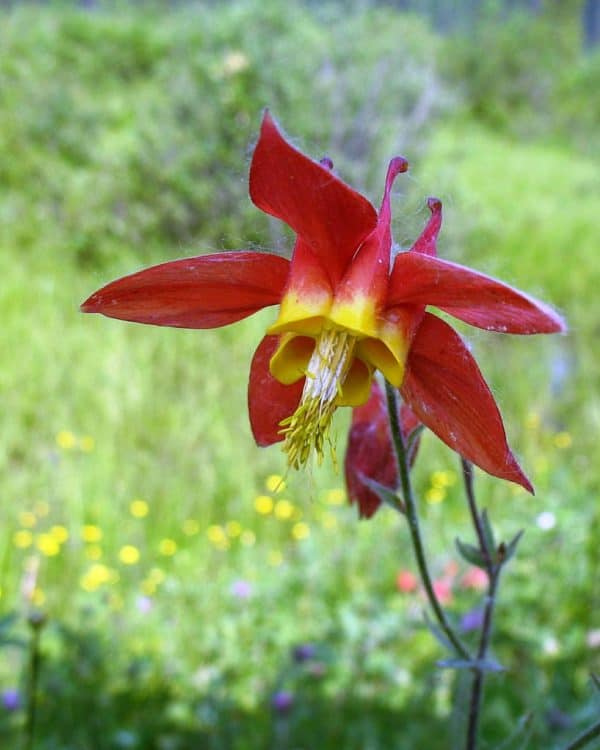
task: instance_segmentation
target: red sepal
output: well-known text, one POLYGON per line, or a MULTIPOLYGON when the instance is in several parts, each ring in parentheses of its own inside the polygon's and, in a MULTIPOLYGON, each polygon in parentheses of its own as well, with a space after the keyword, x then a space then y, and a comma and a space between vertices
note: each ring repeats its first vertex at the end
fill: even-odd
POLYGON ((566 330, 566 325, 559 315, 543 303, 491 277, 460 265, 439 258, 413 253, 402 253, 397 256, 388 293, 388 304, 415 304, 432 305, 472 325, 486 330, 518 334, 554 333, 566 330))
POLYGON ((266 112, 262 122, 260 136, 253 155, 250 171, 250 197, 258 208, 284 221, 299 235, 311 245, 330 275, 333 284, 337 283, 360 244, 376 225, 377 217, 375 210, 368 200, 337 178, 328 168, 309 158, 293 147, 283 138, 270 114, 266 112))
POLYGON ((231 251, 167 262, 143 270, 114 281, 93 294, 81 307, 83 312, 92 312, 119 319, 155 325, 199 329, 219 327, 242 319, 267 306, 279 303, 289 271, 289 260, 277 256, 259 252, 231 251))
POLYGON ((508 445, 501 416, 492 394, 474 359, 457 333, 442 320, 430 314, 425 314, 408 356, 406 374, 401 390, 402 395, 420 420, 451 448, 490 474, 516 483, 533 493, 533 488, 519 466, 508 445))
POLYGON ((255 352, 251 364, 248 388, 248 405, 250 422, 253 435, 258 446, 264 447, 283 440, 280 422, 295 411, 300 401, 304 383, 304 378, 291 385, 283 385, 272 376, 269 370, 269 363, 278 345, 279 336, 266 336, 262 340, 255 352))
MULTIPOLYGON (((345 475, 349 501, 358 505, 359 517, 370 518, 381 504, 379 497, 365 482, 365 478, 373 480, 390 489, 396 489, 398 482, 398 472, 391 439, 386 399, 384 393, 376 381, 373 381, 370 398, 365 404, 353 410, 352 420, 345 459, 345 475)), ((416 416, 406 404, 402 404, 400 411, 401 431, 407 438, 420 423, 416 416)), ((411 456, 411 465, 416 455, 416 449, 411 456)))
POLYGON ((387 172, 383 198, 376 227, 363 244, 336 290, 336 302, 351 304, 358 297, 368 297, 374 300, 378 310, 384 307, 389 279, 389 263, 391 244, 391 219, 390 194, 395 178, 408 169, 408 163, 403 157, 397 157, 391 160, 387 172))
POLYGON ((428 207, 431 213, 431 216, 421 234, 410 249, 410 251, 430 256, 437 256, 437 240, 442 221, 442 204, 440 200, 431 196, 427 202, 428 207))

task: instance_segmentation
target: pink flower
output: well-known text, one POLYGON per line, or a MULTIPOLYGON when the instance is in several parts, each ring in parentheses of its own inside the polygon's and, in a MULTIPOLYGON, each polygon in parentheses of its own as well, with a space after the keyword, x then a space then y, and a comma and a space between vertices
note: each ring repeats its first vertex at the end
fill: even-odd
POLYGON ((416 576, 408 570, 401 570, 396 577, 396 588, 402 593, 412 593, 417 590, 418 582, 416 576))
POLYGON ((463 576, 461 582, 461 586, 466 589, 470 589, 478 591, 482 591, 486 589, 488 584, 488 576, 486 572, 480 568, 476 567, 470 567, 463 576))

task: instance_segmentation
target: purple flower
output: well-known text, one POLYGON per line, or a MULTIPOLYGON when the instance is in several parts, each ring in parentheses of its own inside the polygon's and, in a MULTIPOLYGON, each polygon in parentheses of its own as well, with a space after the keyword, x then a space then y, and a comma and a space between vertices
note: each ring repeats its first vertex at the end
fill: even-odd
POLYGON ((293 694, 288 691, 281 690, 274 693, 271 699, 271 706, 276 713, 280 715, 287 715, 293 707, 294 699, 293 694))
POLYGON ((468 612, 462 617, 461 624, 461 629, 465 632, 476 630, 478 630, 482 627, 484 618, 484 611, 481 609, 475 609, 468 612))
POLYGON ((5 710, 10 712, 20 710, 22 703, 22 698, 19 690, 15 688, 9 688, 2 691, 1 698, 2 704, 5 710))
POLYGON ((296 663, 304 663, 311 660, 315 658, 316 654, 316 647, 312 644, 308 643, 306 644, 302 644, 297 646, 293 649, 292 654, 293 658, 296 663))
POLYGON ((154 605, 153 600, 149 596, 143 595, 139 595, 136 600, 136 606, 139 612, 143 614, 149 613, 152 609, 154 605))
POLYGON ((249 599, 252 595, 252 585, 248 581, 241 579, 236 579, 232 584, 230 588, 230 593, 235 597, 244 600, 249 599))

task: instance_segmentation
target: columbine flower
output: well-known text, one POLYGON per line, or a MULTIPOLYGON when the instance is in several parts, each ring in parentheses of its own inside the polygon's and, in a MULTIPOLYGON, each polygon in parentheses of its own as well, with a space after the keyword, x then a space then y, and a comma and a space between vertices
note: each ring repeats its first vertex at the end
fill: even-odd
MULTIPOLYGON (((388 413, 385 396, 379 385, 374 380, 369 400, 365 404, 354 409, 351 423, 345 460, 345 477, 350 502, 358 505, 359 517, 370 518, 382 503, 379 496, 369 483, 373 481, 394 491, 398 484, 398 471, 396 459, 392 445, 388 413)), ((399 410, 399 420, 403 438, 408 438, 420 423, 412 411, 406 404, 402 404, 399 410)), ((413 446, 409 459, 411 466, 414 461, 418 444, 418 437, 413 446)))
POLYGON ((314 450, 320 458, 329 439, 331 417, 338 406, 359 406, 367 402, 375 369, 397 388, 419 419, 451 447, 488 472, 532 489, 508 447, 498 408, 473 359, 458 335, 441 319, 424 310, 430 304, 470 324, 489 330, 525 334, 562 331, 565 327, 559 316, 541 303, 489 277, 436 257, 436 241, 441 222, 441 202, 430 198, 431 219, 409 252, 400 252, 391 264, 390 193, 395 177, 407 169, 407 161, 398 157, 390 161, 380 211, 333 174, 331 161, 314 162, 289 144, 266 112, 250 169, 250 197, 257 207, 288 224, 297 236, 291 261, 272 254, 250 251, 226 252, 163 263, 115 281, 92 295, 81 308, 85 311, 150 324, 191 328, 211 328, 233 323, 269 305, 280 304, 279 313, 253 357, 249 385, 250 422, 257 443, 263 447, 283 440, 290 466, 302 467, 314 450))

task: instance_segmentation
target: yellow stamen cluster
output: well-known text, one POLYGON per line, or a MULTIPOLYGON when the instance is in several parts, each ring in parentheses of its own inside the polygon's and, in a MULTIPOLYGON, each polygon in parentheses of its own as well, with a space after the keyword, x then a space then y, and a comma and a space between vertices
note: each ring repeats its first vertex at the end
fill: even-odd
POLYGON ((332 417, 336 408, 341 389, 352 362, 356 338, 347 331, 332 329, 323 330, 316 342, 315 348, 307 367, 305 383, 300 403, 294 414, 280 422, 285 439, 283 450, 287 453, 289 465, 296 470, 306 464, 313 449, 316 453, 318 462, 323 460, 325 443, 329 442, 329 433, 332 417))

